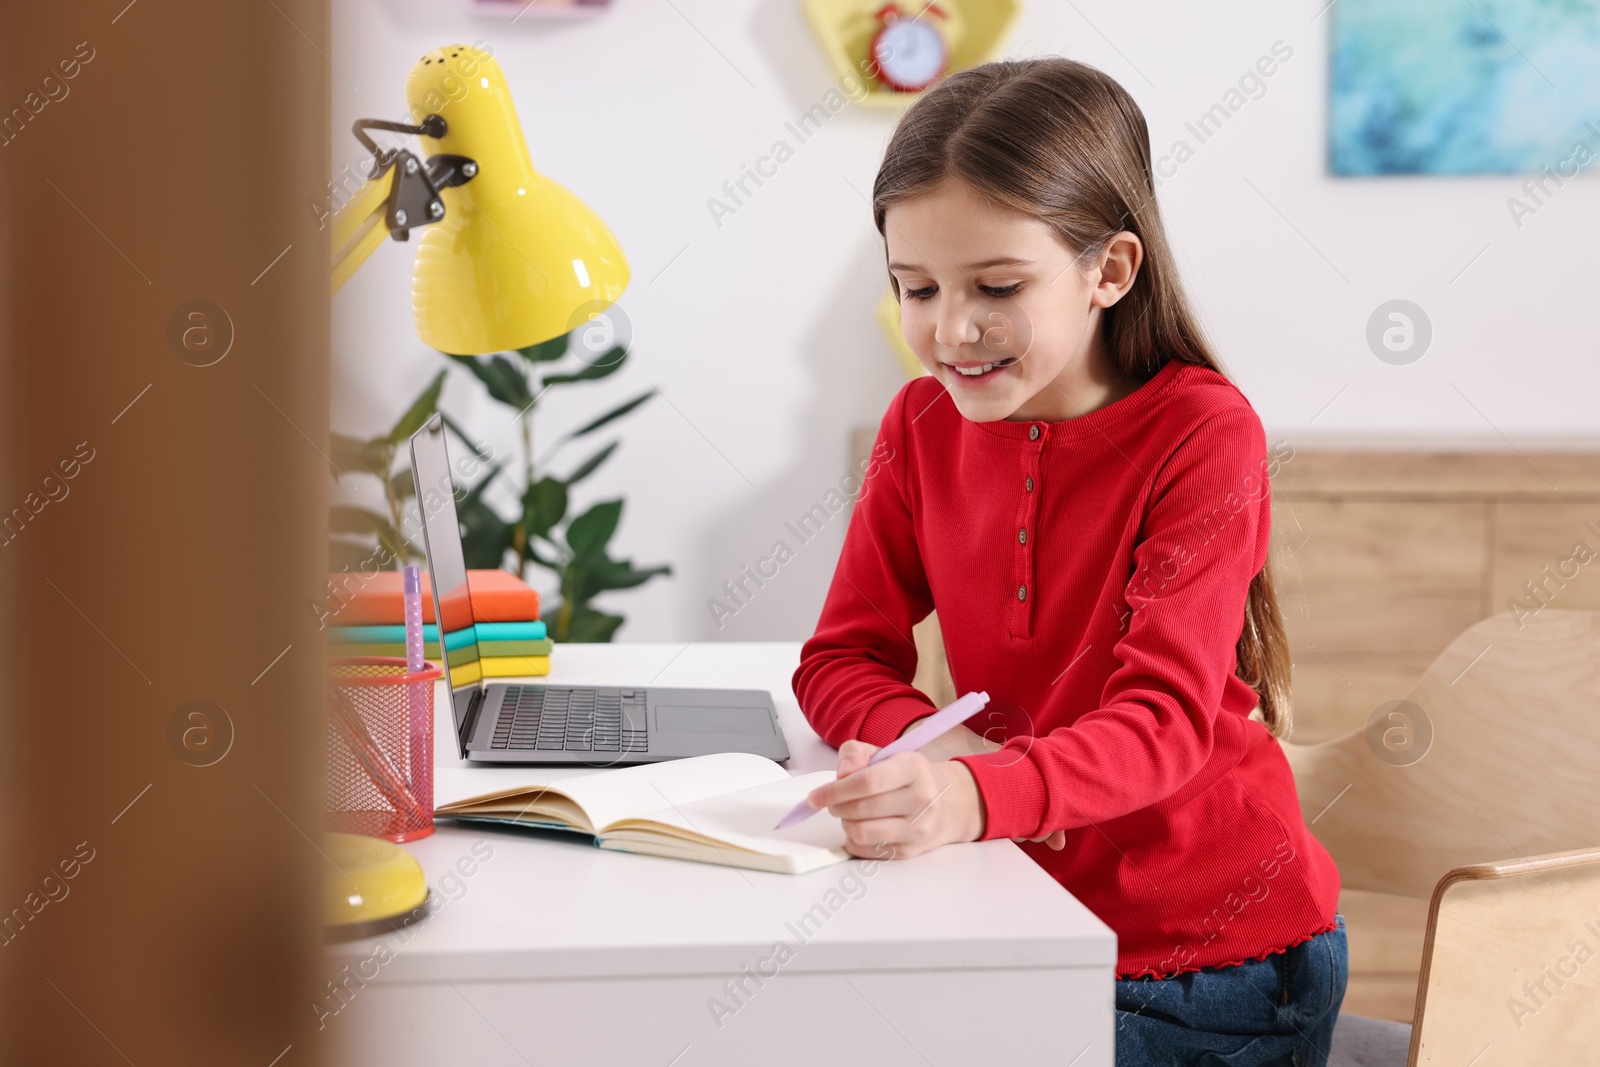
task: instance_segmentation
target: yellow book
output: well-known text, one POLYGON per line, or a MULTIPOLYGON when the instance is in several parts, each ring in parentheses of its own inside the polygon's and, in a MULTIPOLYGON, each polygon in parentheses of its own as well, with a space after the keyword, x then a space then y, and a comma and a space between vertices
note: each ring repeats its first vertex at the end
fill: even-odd
POLYGON ((450 666, 451 685, 458 686, 474 683, 483 678, 495 678, 549 675, 550 669, 550 656, 505 656, 480 658, 479 661, 450 666))

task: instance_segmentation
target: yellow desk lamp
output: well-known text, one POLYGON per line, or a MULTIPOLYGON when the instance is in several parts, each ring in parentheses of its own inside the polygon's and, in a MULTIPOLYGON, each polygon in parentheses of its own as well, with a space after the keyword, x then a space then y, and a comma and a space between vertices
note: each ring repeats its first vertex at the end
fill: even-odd
MULTIPOLYGON (((452 355, 481 355, 534 345, 566 334, 614 302, 626 288, 631 274, 619 244, 604 222, 572 192, 534 170, 503 71, 487 51, 465 44, 431 50, 412 69, 405 84, 408 110, 416 125, 362 118, 352 132, 374 156, 371 174, 357 193, 334 216, 331 290, 336 293, 386 238, 407 241, 413 228, 424 227, 413 274, 412 301, 417 330, 425 344, 452 355), (420 135, 426 162, 404 149, 383 149, 367 134, 370 129, 420 135)), ((325 880, 324 922, 341 936, 370 933, 372 925, 420 908, 428 894, 424 872, 415 859, 394 844, 379 839, 329 833, 323 847, 334 863, 325 880)))
POLYGON ((413 228, 424 227, 413 273, 412 302, 418 333, 428 346, 450 354, 479 355, 525 347, 566 334, 617 300, 631 275, 620 246, 604 222, 574 194, 534 169, 503 71, 488 52, 473 45, 450 45, 425 54, 406 79, 407 107, 415 125, 372 119, 357 120, 352 132, 375 155, 371 176, 333 218, 332 290, 336 293, 387 236, 405 242, 413 228), (366 132, 373 129, 420 135, 426 161, 403 149, 382 149, 366 132))
POLYGON ((324 875, 323 907, 325 939, 340 940, 380 933, 394 928, 393 924, 384 922, 413 913, 413 920, 427 914, 424 908, 429 893, 424 873, 417 860, 394 843, 370 837, 334 832, 324 834, 322 851, 331 868, 324 875))

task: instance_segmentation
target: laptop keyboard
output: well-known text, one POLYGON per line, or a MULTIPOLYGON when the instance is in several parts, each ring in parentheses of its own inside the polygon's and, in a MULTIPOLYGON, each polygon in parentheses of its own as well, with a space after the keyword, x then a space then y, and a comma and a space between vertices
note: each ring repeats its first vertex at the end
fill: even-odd
POLYGON ((532 685, 507 687, 491 744, 492 749, 626 753, 648 751, 648 734, 645 728, 646 693, 644 689, 595 688, 532 685))

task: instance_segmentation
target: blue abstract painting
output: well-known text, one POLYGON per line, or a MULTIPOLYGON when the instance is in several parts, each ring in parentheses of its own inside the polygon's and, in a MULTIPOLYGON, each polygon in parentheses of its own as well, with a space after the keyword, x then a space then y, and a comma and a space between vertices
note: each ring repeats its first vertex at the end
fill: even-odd
POLYGON ((1516 173, 1587 167, 1600 153, 1600 0, 1336 0, 1333 6, 1329 167, 1337 175, 1516 173))

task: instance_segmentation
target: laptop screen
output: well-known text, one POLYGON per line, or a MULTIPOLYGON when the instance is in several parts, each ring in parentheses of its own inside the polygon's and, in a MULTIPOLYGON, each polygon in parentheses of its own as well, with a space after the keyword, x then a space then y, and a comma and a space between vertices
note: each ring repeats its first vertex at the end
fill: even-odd
POLYGON ((452 692, 459 749, 472 696, 478 691, 481 678, 480 656, 474 625, 474 618, 450 464, 441 419, 436 415, 411 437, 411 456, 436 619, 441 623, 437 629, 446 681, 452 692))

